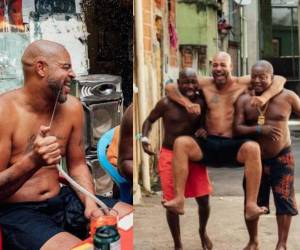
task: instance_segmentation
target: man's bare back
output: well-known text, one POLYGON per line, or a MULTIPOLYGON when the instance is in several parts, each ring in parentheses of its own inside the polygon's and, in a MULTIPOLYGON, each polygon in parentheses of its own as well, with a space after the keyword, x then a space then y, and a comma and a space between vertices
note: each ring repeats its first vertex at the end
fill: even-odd
MULTIPOLYGON (((26 98, 22 90, 16 90, 1 96, 1 109, 8 114, 6 116, 6 133, 10 135, 11 141, 11 156, 8 163, 8 167, 19 161, 24 155, 26 153, 32 150, 33 144, 41 125, 47 126, 49 124, 51 117, 51 112, 39 114, 32 110, 30 108, 26 103, 26 98)), ((3 202, 42 201, 57 195, 60 189, 58 178, 58 172, 55 165, 40 168, 33 176, 24 183, 16 192, 3 202)), ((62 105, 57 108, 53 122, 49 134, 56 137, 61 151, 61 155, 65 156, 67 143, 72 130, 74 119, 78 114, 74 113, 76 109, 75 106, 80 107, 78 101, 73 97, 69 97, 65 105, 62 105), (71 109, 68 107, 75 107, 71 109)), ((51 111, 51 107, 49 107, 49 111, 51 111)))

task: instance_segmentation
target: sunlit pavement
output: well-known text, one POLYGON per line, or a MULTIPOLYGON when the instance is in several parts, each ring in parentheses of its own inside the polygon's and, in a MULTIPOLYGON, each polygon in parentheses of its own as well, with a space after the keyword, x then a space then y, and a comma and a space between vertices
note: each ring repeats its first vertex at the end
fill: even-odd
MULTIPOLYGON (((246 245, 248 238, 246 229, 243 218, 243 195, 242 186, 243 168, 237 168, 233 169, 229 168, 209 168, 209 172, 214 188, 214 192, 211 198, 211 214, 207 228, 208 233, 214 244, 214 250, 241 250, 246 245)), ((149 197, 143 197, 142 204, 135 207, 134 226, 135 229, 134 240, 135 249, 142 250, 166 250, 173 249, 172 241, 165 218, 165 210, 160 203, 160 194, 149 197)), ((202 249, 200 245, 200 240, 197 233, 198 229, 197 208, 195 201, 192 198, 186 201, 185 215, 181 216, 181 222, 182 240, 184 245, 184 249, 191 250, 202 249)), ((275 213, 275 209, 271 207, 271 214, 263 216, 261 216, 259 228, 260 250, 274 250, 277 239, 277 227, 275 213)), ((300 216, 293 217, 289 236, 288 245, 288 250, 300 250, 300 245, 299 237, 300 233, 300 216)), ((293 150, 296 158, 295 179, 295 183, 298 205, 300 201, 300 139, 293 139, 293 150)), ((271 198, 272 207, 273 202, 271 198)))

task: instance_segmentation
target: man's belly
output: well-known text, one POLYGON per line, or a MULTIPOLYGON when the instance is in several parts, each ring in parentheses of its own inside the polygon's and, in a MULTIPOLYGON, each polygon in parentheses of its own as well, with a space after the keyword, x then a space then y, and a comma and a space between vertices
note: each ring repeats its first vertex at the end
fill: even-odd
POLYGON ((207 123, 206 126, 208 135, 211 135, 225 137, 231 138, 233 137, 232 126, 228 126, 227 124, 222 124, 222 122, 218 123, 207 123))
POLYGON ((261 147, 261 152, 263 160, 264 159, 270 159, 276 157, 283 149, 288 147, 291 145, 291 141, 290 140, 280 141, 264 140, 260 140, 258 141, 261 147))
POLYGON ((60 185, 58 179, 58 172, 55 167, 48 168, 44 167, 46 168, 42 168, 37 172, 16 191, 13 195, 4 201, 5 203, 26 202, 35 202, 42 201, 46 200, 55 196, 59 193, 60 189, 60 185))

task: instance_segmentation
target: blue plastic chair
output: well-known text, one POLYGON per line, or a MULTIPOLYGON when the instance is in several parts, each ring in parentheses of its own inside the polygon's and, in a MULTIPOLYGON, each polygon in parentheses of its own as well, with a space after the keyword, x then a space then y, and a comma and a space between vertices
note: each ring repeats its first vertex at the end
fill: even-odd
POLYGON ((123 177, 119 174, 118 170, 109 162, 106 155, 107 149, 112 140, 115 128, 113 128, 103 134, 99 140, 97 146, 97 155, 101 166, 105 171, 112 179, 116 184, 119 188, 120 192, 120 200, 127 203, 132 204, 132 196, 131 192, 132 188, 130 183, 123 177))

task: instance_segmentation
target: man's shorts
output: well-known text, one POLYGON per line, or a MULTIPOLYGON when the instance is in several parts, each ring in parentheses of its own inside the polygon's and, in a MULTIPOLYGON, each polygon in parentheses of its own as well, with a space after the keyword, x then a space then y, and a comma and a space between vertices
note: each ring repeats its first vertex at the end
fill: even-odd
POLYGON ((232 139, 234 138, 223 137, 210 135, 205 138, 193 138, 197 143, 201 149, 203 154, 203 158, 200 162, 206 165, 214 167, 225 167, 238 166, 242 165, 237 161, 237 155, 239 150, 243 143, 249 141, 249 139, 242 138, 238 138, 232 139))
POLYGON ((261 206, 269 207, 270 189, 272 188, 276 210, 276 215, 296 215, 298 214, 296 202, 295 198, 294 185, 294 158, 290 147, 283 149, 276 157, 267 160, 263 160, 263 170, 260 189, 258 199, 258 205, 261 206))
MULTIPOLYGON (((211 184, 209 179, 208 174, 206 167, 202 164, 193 162, 189 162, 189 173, 185 189, 185 197, 189 198, 196 197, 204 196, 210 194, 212 190, 211 184)), ((158 170, 160 178, 163 194, 163 198, 168 201, 174 198, 174 185, 172 165, 173 151, 165 148, 161 148, 160 155, 158 166, 158 170)))
MULTIPOLYGON (((82 239, 86 238, 88 234, 88 221, 84 216, 84 208, 81 202, 73 190, 68 187, 62 187, 60 193, 55 197, 43 202, 23 202, 12 204, 0 204, 0 224, 2 227, 4 242, 3 250, 38 250, 51 238, 57 234, 66 231, 82 239)), ((116 201, 105 197, 98 197, 110 207, 113 207, 116 201)))

